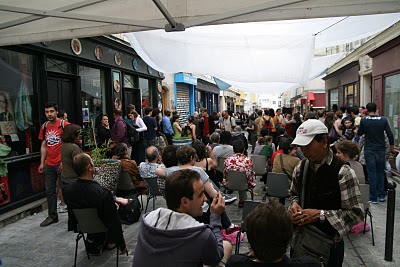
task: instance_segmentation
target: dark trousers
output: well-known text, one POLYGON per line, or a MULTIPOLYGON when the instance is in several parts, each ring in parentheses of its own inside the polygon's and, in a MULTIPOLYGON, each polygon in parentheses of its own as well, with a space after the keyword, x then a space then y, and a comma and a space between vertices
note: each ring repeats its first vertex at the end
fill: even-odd
POLYGON ((327 267, 341 267, 343 263, 344 257, 344 243, 343 238, 340 242, 336 243, 336 246, 331 248, 330 253, 329 261, 328 262, 327 267))
POLYGON ((250 137, 251 142, 252 146, 252 150, 251 153, 254 153, 255 145, 256 147, 257 137, 258 137, 257 134, 251 134, 250 137))
MULTIPOLYGON (((56 188, 57 182, 59 182, 60 181, 59 185, 62 186, 61 184, 61 174, 58 170, 60 165, 52 166, 45 165, 44 169, 45 179, 45 184, 46 194, 48 206, 48 216, 54 219, 58 219, 57 208, 57 197, 56 188)), ((62 190, 61 186, 59 190, 62 190)))
POLYGON ((172 136, 173 135, 169 134, 164 133, 165 136, 167 140, 168 144, 168 145, 172 145, 173 144, 172 141, 172 136))
POLYGON ((138 166, 141 162, 145 162, 145 141, 142 139, 141 139, 132 146, 132 150, 131 159, 135 160, 135 161, 138 166))

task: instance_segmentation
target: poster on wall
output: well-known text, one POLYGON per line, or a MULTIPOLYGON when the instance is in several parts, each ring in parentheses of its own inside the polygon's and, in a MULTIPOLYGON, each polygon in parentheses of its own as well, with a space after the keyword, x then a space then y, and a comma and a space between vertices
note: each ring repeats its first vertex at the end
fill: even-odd
POLYGON ((121 88, 121 73, 116 71, 113 71, 113 87, 116 92, 120 92, 121 88))
POLYGON ((0 127, 1 135, 8 135, 17 134, 17 129, 15 124, 12 104, 8 92, 0 91, 0 127))
POLYGON ((9 189, 8 178, 7 176, 2 176, 4 177, 0 177, 0 206, 6 204, 10 202, 10 193, 9 189))
POLYGON ((91 121, 89 119, 90 116, 89 115, 89 108, 82 108, 82 114, 83 122, 87 122, 91 121))

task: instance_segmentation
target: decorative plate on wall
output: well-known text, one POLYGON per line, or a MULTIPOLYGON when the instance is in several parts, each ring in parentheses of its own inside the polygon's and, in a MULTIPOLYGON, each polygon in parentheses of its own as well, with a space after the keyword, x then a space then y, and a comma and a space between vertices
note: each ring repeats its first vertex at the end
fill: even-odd
POLYGON ((104 53, 102 47, 98 45, 97 44, 94 50, 94 52, 96 59, 100 61, 102 58, 104 53))
POLYGON ((119 52, 116 52, 114 56, 115 63, 119 66, 121 65, 122 61, 122 60, 121 56, 119 52))
POLYGON ((134 70, 138 70, 138 60, 137 59, 133 59, 132 62, 132 66, 134 70))
POLYGON ((149 66, 147 66, 147 68, 148 74, 152 74, 153 72, 152 68, 149 66))
POLYGON ((74 54, 76 55, 80 55, 82 51, 82 46, 80 41, 78 40, 80 39, 75 38, 71 40, 71 48, 74 54))

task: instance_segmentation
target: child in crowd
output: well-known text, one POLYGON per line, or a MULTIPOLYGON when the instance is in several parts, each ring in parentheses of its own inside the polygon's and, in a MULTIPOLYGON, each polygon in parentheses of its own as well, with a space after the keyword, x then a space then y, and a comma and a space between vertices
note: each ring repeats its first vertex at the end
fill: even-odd
POLYGON ((349 118, 345 118, 344 120, 345 130, 344 134, 337 140, 333 143, 332 142, 331 147, 335 148, 335 145, 343 140, 348 140, 352 141, 355 136, 355 128, 351 119, 349 118))

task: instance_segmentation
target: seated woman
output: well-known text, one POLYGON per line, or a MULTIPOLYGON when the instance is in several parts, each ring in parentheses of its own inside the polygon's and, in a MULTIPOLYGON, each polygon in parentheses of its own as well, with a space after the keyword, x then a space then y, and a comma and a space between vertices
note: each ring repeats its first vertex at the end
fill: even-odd
POLYGON ((174 139, 178 139, 181 138, 182 134, 182 129, 179 124, 179 115, 174 115, 172 118, 173 124, 173 128, 174 134, 172 138, 174 139))
POLYGON ((296 155, 297 153, 297 147, 292 147, 291 144, 293 140, 291 137, 287 137, 289 138, 281 138, 279 145, 280 149, 282 149, 283 154, 277 154, 274 159, 273 165, 272 172, 279 173, 284 173, 288 175, 289 180, 288 181, 290 186, 292 180, 292 176, 294 169, 300 160, 296 155))
POLYGON ((218 178, 216 172, 217 165, 215 157, 210 146, 206 146, 200 141, 198 141, 193 143, 192 147, 196 150, 197 158, 197 159, 194 166, 200 167, 201 168, 207 173, 209 177, 218 188, 220 187, 220 183, 222 182, 222 176, 218 178))
MULTIPOLYGON (((120 160, 121 164, 121 172, 120 179, 124 179, 127 177, 123 175, 128 173, 134 188, 130 189, 123 188, 119 189, 118 187, 116 195, 122 197, 128 196, 136 192, 139 194, 148 194, 148 189, 146 183, 141 179, 139 173, 139 169, 135 161, 130 159, 128 156, 128 149, 126 143, 120 143, 115 146, 115 156, 113 156, 113 160, 114 159, 120 160)), ((123 181, 118 181, 119 186, 123 181)))
POLYGON ((337 151, 336 155, 342 160, 349 163, 351 168, 355 171, 356 176, 358 179, 360 184, 365 184, 365 176, 362 164, 355 159, 359 156, 360 152, 359 146, 355 143, 349 140, 344 140, 336 144, 335 147, 337 151))
POLYGON ((197 139, 196 134, 196 125, 194 123, 194 116, 189 116, 188 120, 188 124, 185 128, 186 136, 191 138, 193 142, 196 142, 197 139))

